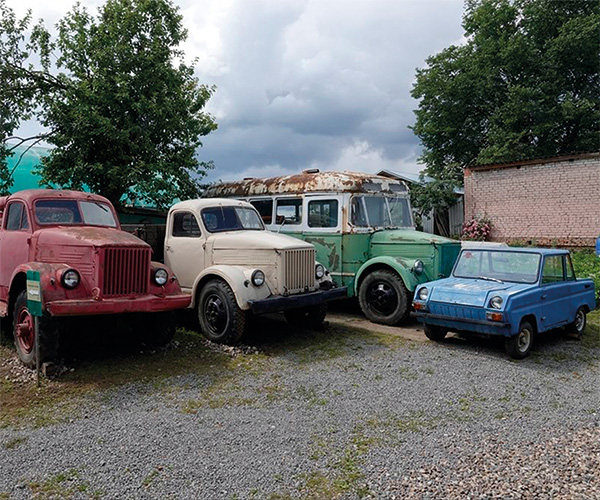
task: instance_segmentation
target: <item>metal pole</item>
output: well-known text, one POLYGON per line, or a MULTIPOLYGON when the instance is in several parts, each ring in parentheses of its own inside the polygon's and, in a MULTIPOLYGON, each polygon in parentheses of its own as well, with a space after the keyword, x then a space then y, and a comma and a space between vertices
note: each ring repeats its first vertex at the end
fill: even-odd
POLYGON ((36 364, 36 384, 38 388, 40 385, 40 360, 39 337, 39 326, 38 324, 39 320, 38 316, 33 316, 34 322, 34 333, 36 364))

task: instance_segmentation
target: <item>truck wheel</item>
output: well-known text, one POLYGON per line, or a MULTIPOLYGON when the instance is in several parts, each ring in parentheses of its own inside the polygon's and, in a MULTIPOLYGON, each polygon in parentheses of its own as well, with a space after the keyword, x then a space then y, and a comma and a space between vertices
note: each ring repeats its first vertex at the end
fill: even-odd
POLYGON ((176 319, 173 312, 161 312, 159 313, 149 313, 144 315, 142 336, 141 337, 142 342, 153 346, 160 347, 167 345, 174 337, 176 330, 176 319))
POLYGON ((570 333, 574 334, 578 337, 581 337, 585 329, 587 320, 586 315, 586 311, 584 307, 580 307, 577 311, 573 322, 567 328, 570 333))
POLYGON ((505 339, 505 349, 507 354, 514 359, 524 359, 529 353, 533 345, 534 330, 529 322, 523 322, 520 326, 518 335, 513 336, 505 339))
POLYGON ((287 310, 283 312, 288 323, 301 327, 307 326, 311 328, 319 329, 323 326, 327 312, 327 303, 317 305, 303 308, 287 310))
POLYGON ((409 313, 409 307, 408 292, 402 280, 398 274, 393 271, 392 270, 377 270, 367 275, 362 282, 359 289, 359 301, 362 311, 369 320, 375 323, 390 325, 395 325, 406 318, 409 313))
POLYGON ((200 326, 205 337, 214 342, 227 344, 237 342, 243 334, 245 326, 245 313, 239 307, 235 299, 233 292, 226 282, 219 280, 212 280, 207 283, 200 292, 197 308, 200 326))
MULTIPOLYGON (((13 314, 13 333, 16 350, 19 358, 24 365, 30 368, 36 367, 34 318, 30 313, 27 307, 27 300, 26 291, 22 290, 16 298, 13 314)), ((38 318, 39 344, 40 363, 52 360, 56 357, 58 348, 58 334, 55 322, 56 320, 45 314, 38 318)))
POLYGON ((424 332, 427 338, 433 341, 441 341, 446 337, 448 330, 442 327, 436 325, 424 324, 424 332))

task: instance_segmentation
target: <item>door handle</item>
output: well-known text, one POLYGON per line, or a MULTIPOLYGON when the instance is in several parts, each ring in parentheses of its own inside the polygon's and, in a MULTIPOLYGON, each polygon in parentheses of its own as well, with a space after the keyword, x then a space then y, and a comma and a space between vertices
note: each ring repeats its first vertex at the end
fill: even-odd
POLYGON ((543 294, 542 296, 541 294, 541 299, 543 300, 547 298, 547 294, 543 294))
POLYGON ((586 289, 591 287, 591 285, 590 284, 586 284, 585 283, 584 288, 586 288, 586 289))

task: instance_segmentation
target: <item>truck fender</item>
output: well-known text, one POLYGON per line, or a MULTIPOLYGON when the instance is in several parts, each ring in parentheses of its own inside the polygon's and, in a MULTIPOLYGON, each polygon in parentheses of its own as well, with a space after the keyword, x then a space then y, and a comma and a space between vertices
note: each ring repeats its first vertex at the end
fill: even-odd
POLYGON ((243 310, 248 310, 250 307, 248 301, 265 299, 272 294, 266 282, 260 287, 253 286, 250 281, 252 273, 255 268, 243 266, 220 265, 216 265, 204 269, 198 276, 195 281, 193 288, 192 300, 190 307, 195 308, 198 295, 204 284, 212 279, 221 279, 227 283, 233 292, 238 306, 243 310))
POLYGON ((11 315, 17 294, 26 288, 26 275, 27 271, 38 271, 40 274, 40 284, 42 291, 42 296, 44 303, 48 302, 50 298, 54 300, 64 297, 65 290, 55 284, 59 282, 60 276, 60 272, 70 268, 66 264, 44 263, 37 262, 21 263, 14 271, 11 278, 8 296, 7 311, 0 311, 1 316, 11 315))
POLYGON ((358 295, 358 291, 360 283, 365 276, 372 270, 384 268, 390 268, 398 273, 408 291, 413 292, 416 287, 418 282, 410 269, 405 266, 394 257, 386 256, 381 256, 369 260, 362 265, 356 274, 354 282, 354 289, 355 295, 358 295))

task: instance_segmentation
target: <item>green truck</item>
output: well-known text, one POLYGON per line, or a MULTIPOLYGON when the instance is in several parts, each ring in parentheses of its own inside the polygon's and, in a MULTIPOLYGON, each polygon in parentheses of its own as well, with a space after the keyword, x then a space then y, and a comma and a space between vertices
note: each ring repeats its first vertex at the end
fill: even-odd
POLYGON ((347 287, 349 297, 357 296, 363 313, 373 322, 390 325, 398 324, 409 316, 414 289, 418 284, 449 276, 460 249, 460 242, 415 230, 411 210, 408 189, 404 182, 370 174, 349 172, 321 172, 315 169, 304 171, 300 174, 264 179, 247 179, 237 182, 220 183, 210 188, 204 196, 242 199, 250 202, 260 213, 268 229, 291 235, 313 244, 317 252, 317 260, 327 267, 330 274, 337 283, 347 287))

